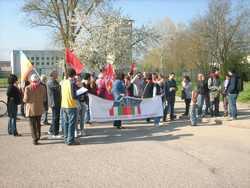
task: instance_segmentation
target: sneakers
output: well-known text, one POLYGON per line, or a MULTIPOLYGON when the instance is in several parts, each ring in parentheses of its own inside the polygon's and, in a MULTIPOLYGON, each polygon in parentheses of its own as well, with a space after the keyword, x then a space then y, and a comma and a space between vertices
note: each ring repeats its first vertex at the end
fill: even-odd
POLYGON ((163 123, 155 123, 155 125, 154 123, 155 127, 159 127, 163 126, 163 123))
POLYGON ((87 134, 85 130, 81 130, 80 135, 81 136, 87 136, 87 134))
POLYGON ((47 138, 52 139, 62 139, 64 137, 61 135, 49 135, 49 137, 47 138))
POLYGON ((74 136, 75 134, 75 138, 79 137, 78 136, 78 132, 76 130, 74 136))
POLYGON ((52 135, 52 132, 48 131, 48 133, 47 131, 48 135, 52 135))

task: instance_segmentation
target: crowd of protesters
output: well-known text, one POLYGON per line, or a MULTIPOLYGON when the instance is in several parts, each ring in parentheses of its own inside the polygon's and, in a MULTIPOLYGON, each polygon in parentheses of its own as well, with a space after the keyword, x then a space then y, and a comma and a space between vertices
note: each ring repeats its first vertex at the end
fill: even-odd
MULTIPOLYGON (((33 144, 37 145, 41 134, 41 125, 50 125, 48 133, 52 138, 64 138, 65 144, 69 145, 73 145, 77 144, 76 139, 77 137, 86 135, 85 123, 90 123, 89 102, 88 93, 95 95, 108 100, 119 101, 123 96, 127 96, 141 98, 150 98, 158 95, 162 96, 163 112, 163 117, 154 117, 146 119, 147 123, 152 119, 155 126, 161 126, 160 119, 164 122, 168 120, 168 113, 170 122, 176 119, 175 109, 176 91, 181 88, 181 97, 185 104, 185 110, 182 116, 190 119, 192 125, 196 125, 202 117, 209 115, 213 117, 219 116, 219 109, 220 97, 222 96, 224 111, 224 116, 233 120, 237 118, 237 110, 236 101, 240 90, 242 89, 240 77, 232 70, 230 70, 222 83, 218 70, 211 71, 208 75, 200 74, 197 75, 197 80, 192 83, 189 76, 184 76, 180 86, 177 86, 175 73, 171 73, 166 77, 157 73, 135 73, 131 72, 127 74, 120 72, 116 72, 114 80, 111 83, 105 79, 104 73, 101 71, 98 76, 88 73, 77 75, 74 69, 69 68, 67 71, 67 77, 60 82, 58 80, 58 72, 52 71, 48 79, 44 74, 40 77, 34 73, 30 77, 30 81, 26 81, 23 87, 18 86, 18 77, 12 74, 8 78, 9 85, 7 92, 8 101, 7 101, 9 121, 8 124, 8 134, 16 136, 20 136, 16 128, 16 124, 18 105, 21 105, 21 112, 25 117, 29 118, 33 144), (81 95, 77 95, 77 90, 83 87, 89 90, 81 95), (50 107, 52 113, 51 124, 48 121, 48 111, 50 107), (60 124, 62 133, 60 136, 60 124)), ((117 120, 112 123, 118 129, 124 128, 120 120, 117 120)))

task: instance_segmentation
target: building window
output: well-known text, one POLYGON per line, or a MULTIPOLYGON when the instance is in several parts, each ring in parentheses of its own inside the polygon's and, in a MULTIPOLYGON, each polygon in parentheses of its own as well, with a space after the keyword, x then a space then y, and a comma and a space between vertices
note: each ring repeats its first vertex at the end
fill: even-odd
POLYGON ((54 65, 54 62, 52 62, 51 65, 54 65))
POLYGON ((34 57, 31 57, 31 60, 34 60, 34 57))
POLYGON ((36 57, 36 60, 39 60, 39 57, 36 57))
POLYGON ((49 57, 47 57, 47 60, 49 60, 49 57))
POLYGON ((41 64, 38 62, 36 62, 36 65, 39 66, 41 64))
POLYGON ((47 61, 47 65, 50 65, 49 61, 48 63, 47 61))
POLYGON ((54 57, 51 57, 51 60, 54 60, 54 57))
POLYGON ((56 57, 56 60, 59 60, 59 57, 56 57))
POLYGON ((42 62, 41 65, 44 65, 44 62, 42 62))
POLYGON ((44 57, 41 57, 41 60, 44 60, 44 57))

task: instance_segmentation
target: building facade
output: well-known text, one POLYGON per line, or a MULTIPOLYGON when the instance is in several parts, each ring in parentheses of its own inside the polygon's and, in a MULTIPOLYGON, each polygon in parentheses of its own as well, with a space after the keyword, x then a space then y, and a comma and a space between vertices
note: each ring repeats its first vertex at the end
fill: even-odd
POLYGON ((11 54, 11 71, 18 76, 22 75, 21 74, 20 57, 20 51, 24 51, 23 52, 31 62, 36 70, 40 75, 44 74, 48 76, 51 72, 51 71, 55 70, 60 74, 58 75, 62 75, 63 71, 64 57, 64 53, 63 51, 53 50, 13 50, 11 54))

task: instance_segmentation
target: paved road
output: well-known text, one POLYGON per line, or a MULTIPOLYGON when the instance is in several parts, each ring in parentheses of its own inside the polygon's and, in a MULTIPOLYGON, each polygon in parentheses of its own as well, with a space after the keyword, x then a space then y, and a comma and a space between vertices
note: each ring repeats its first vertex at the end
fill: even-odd
MULTIPOLYGON (((92 126, 88 126, 88 132, 89 136, 81 138, 81 145, 77 146, 67 146, 62 143, 62 140, 47 140, 46 132, 49 128, 46 126, 42 128, 43 136, 42 144, 37 146, 32 145, 30 133, 27 120, 21 119, 18 123, 18 130, 24 136, 15 138, 7 135, 6 127, 7 123, 7 117, 0 118, 0 162, 1 166, 0 171, 0 187, 7 187, 11 188, 20 187, 28 188, 43 187, 56 187, 60 188, 77 187, 109 188, 113 187, 136 188, 146 187, 151 188, 167 187, 172 188, 178 187, 189 188, 193 187, 202 188, 250 188, 250 130, 250 126, 239 128, 242 122, 248 122, 250 118, 250 111, 249 106, 241 108, 241 113, 240 120, 233 122, 224 121, 222 125, 214 125, 213 120, 196 127, 191 127, 187 120, 181 119, 174 122, 168 122, 162 127, 156 128, 151 124, 147 124, 143 121, 134 123, 126 123, 127 129, 121 130, 116 130, 109 124, 96 124, 92 126)), ((177 103, 178 113, 182 111, 181 103, 177 103)))

